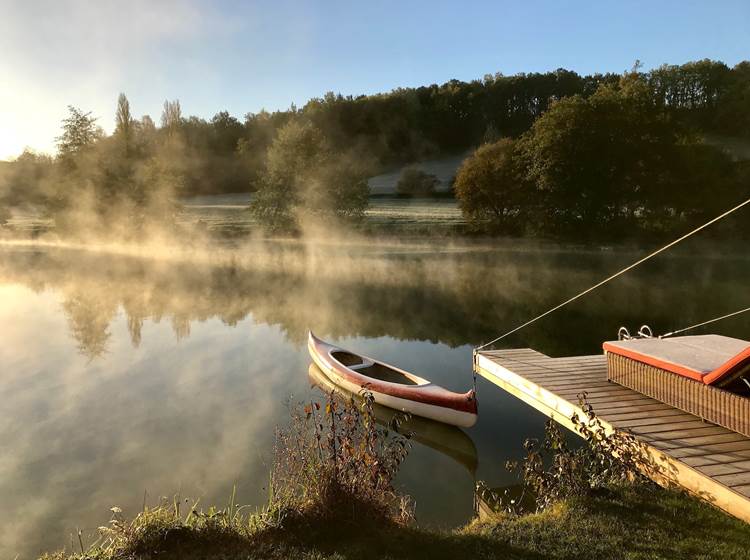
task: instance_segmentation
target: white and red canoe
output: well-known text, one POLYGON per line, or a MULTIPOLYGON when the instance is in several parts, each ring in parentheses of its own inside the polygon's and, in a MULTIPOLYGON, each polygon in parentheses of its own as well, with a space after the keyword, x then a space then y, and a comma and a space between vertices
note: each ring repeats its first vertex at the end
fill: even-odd
POLYGON ((401 411, 452 425, 463 427, 471 427, 476 423, 478 412, 476 396, 473 390, 466 393, 455 393, 417 376, 376 360, 350 352, 323 341, 310 332, 308 338, 308 348, 313 361, 332 382, 350 392, 356 394, 363 390, 371 392, 376 403, 401 411))

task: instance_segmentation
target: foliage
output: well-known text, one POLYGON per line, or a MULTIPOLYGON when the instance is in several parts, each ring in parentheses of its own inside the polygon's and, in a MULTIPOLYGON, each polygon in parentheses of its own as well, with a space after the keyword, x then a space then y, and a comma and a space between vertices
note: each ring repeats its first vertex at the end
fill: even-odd
POLYGON ((307 122, 291 121, 281 129, 268 151, 266 162, 266 170, 251 208, 258 219, 264 224, 275 230, 290 230, 298 228, 301 220, 311 216, 334 216, 346 219, 360 219, 367 204, 368 189, 364 172, 344 156, 334 156, 328 142, 319 129, 307 122))
POLYGON ((56 138, 59 153, 62 158, 68 158, 74 156, 93 144, 97 137, 101 135, 100 129, 96 126, 96 118, 91 117, 91 112, 83 112, 78 108, 68 105, 69 115, 62 122, 62 135, 56 138))
POLYGON ((575 96, 557 102, 531 129, 519 142, 519 152, 526 179, 536 186, 544 200, 542 211, 538 218, 538 229, 554 229, 568 233, 593 228, 623 231, 635 225, 638 210, 651 192, 658 191, 661 182, 671 182, 663 176, 671 172, 672 154, 678 139, 678 132, 651 98, 648 90, 636 76, 624 80, 619 87, 607 86, 600 88, 588 99, 575 96))
POLYGON ((49 156, 26 149, 9 167, 7 174, 3 182, 5 186, 2 198, 8 206, 44 206, 51 200, 55 191, 55 185, 53 177, 54 165, 54 160, 49 156))
POLYGON ((397 184, 396 189, 397 193, 402 195, 417 196, 429 196, 435 193, 435 190, 439 183, 439 181, 435 175, 427 173, 419 168, 412 166, 407 166, 402 172, 397 184))
POLYGON ((288 428, 278 432, 271 480, 273 500, 276 509, 308 514, 323 518, 344 518, 353 521, 364 516, 374 521, 407 523, 413 518, 408 498, 400 495, 393 486, 394 479, 409 450, 408 439, 394 431, 379 427, 375 420, 372 393, 364 392, 361 401, 339 397, 331 393, 326 403, 311 402, 300 409, 293 410, 293 420, 288 428))
MULTIPOLYGON (((467 82, 455 81, 367 96, 343 96, 331 92, 285 111, 249 113, 241 120, 222 110, 209 120, 183 114, 179 101, 166 101, 159 127, 148 115, 135 119, 124 93, 118 98, 115 133, 106 137, 91 114, 72 106, 64 121, 55 161, 20 159, 6 203, 42 206, 62 230, 97 228, 106 232, 125 233, 156 217, 144 202, 156 190, 160 200, 202 193, 258 192, 255 215, 274 229, 296 229, 310 217, 360 219, 367 202, 366 173, 440 154, 455 154, 506 137, 519 139, 513 150, 495 152, 497 183, 464 183, 462 205, 475 228, 492 232, 581 237, 664 234, 694 224, 737 197, 742 184, 726 154, 698 142, 702 135, 750 137, 750 62, 742 62, 731 68, 720 62, 703 60, 676 66, 663 66, 646 73, 580 75, 566 70, 505 76, 498 74, 467 82), (294 134, 304 137, 308 128, 318 154, 294 154, 294 134), (280 168, 302 156, 308 163, 285 172, 280 168), (156 174, 161 178, 157 189, 141 179, 156 174), (132 224, 105 225, 111 219, 132 224), (520 183, 513 178, 520 169, 520 183)), ((425 177, 402 185, 409 192, 430 189, 425 177)), ((167 206, 160 207, 169 221, 175 211, 167 206)))
POLYGON ((161 117, 161 125, 163 129, 167 130, 169 134, 175 134, 179 129, 183 121, 182 117, 181 106, 179 100, 169 101, 170 100, 165 100, 161 117))
POLYGON ((555 102, 515 144, 508 140, 480 147, 464 164, 457 178, 456 191, 467 219, 480 229, 579 237, 589 236, 604 237, 673 233, 676 229, 696 225, 741 200, 742 190, 737 169, 728 156, 717 148, 704 144, 674 117, 674 108, 664 104, 641 75, 629 72, 616 84, 601 85, 591 96, 574 95, 555 102))
POLYGON ((119 134, 127 139, 131 134, 134 120, 131 115, 129 102, 124 93, 120 93, 118 100, 115 120, 116 124, 115 129, 115 134, 119 134))
MULTIPOLYGON (((104 138, 84 149, 61 151, 60 158, 63 164, 54 166, 52 172, 57 187, 44 206, 55 219, 58 231, 69 234, 87 234, 96 233, 104 237, 139 238, 152 228, 169 228, 177 209, 175 199, 181 187, 185 161, 181 140, 177 135, 158 138, 150 120, 134 121, 129 115, 129 104, 124 96, 120 96, 117 109, 118 129, 112 137, 104 138)), ((71 109, 72 116, 68 120, 78 120, 76 109, 71 109)))
POLYGON ((507 233, 519 233, 523 231, 523 221, 526 215, 533 212, 534 204, 528 194, 529 187, 522 180, 515 153, 516 141, 505 138, 490 144, 484 144, 463 162, 458 171, 454 186, 455 194, 464 215, 474 229, 485 229, 507 233))
POLYGON ((567 498, 585 496, 596 490, 638 479, 643 482, 642 471, 655 469, 641 443, 633 435, 618 431, 608 431, 595 414, 592 406, 586 402, 585 394, 579 397, 584 417, 574 414, 571 419, 577 432, 584 438, 585 445, 572 449, 568 446, 556 422, 550 419, 545 426, 545 437, 543 441, 528 439, 524 444, 526 456, 521 464, 509 462, 506 467, 512 471, 520 471, 524 487, 535 498, 537 510, 543 510, 567 498))

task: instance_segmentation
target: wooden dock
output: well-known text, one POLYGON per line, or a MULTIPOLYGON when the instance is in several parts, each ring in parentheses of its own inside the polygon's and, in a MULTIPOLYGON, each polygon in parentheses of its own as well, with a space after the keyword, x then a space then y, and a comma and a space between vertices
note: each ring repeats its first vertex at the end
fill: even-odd
POLYGON ((569 429, 575 429, 571 419, 575 413, 585 418, 579 406, 578 395, 586 391, 588 401, 606 429, 628 430, 638 438, 653 464, 658 467, 658 474, 650 473, 651 477, 661 484, 673 483, 744 521, 750 522, 750 438, 715 425, 634 391, 608 381, 606 375, 606 361, 603 355, 551 358, 530 348, 477 352, 474 366, 477 373, 569 429))

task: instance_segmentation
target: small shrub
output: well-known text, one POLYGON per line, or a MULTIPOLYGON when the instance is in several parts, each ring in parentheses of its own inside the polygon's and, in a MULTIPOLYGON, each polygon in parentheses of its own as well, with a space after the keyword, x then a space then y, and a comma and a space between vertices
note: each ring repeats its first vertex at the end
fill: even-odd
POLYGON ((318 517, 344 517, 352 521, 363 516, 406 525, 413 518, 411 505, 407 497, 400 495, 393 486, 394 479, 409 450, 408 438, 376 424, 373 409, 374 400, 371 394, 366 392, 361 400, 347 399, 331 394, 323 405, 315 401, 292 411, 293 418, 289 427, 277 433, 275 456, 272 472, 272 501, 278 509, 318 517))
POLYGON ((415 167, 410 166, 405 168, 402 172, 396 187, 397 193, 401 195, 416 196, 430 196, 435 194, 435 191, 440 182, 436 176, 415 167))
MULTIPOLYGON (((576 430, 584 439, 584 445, 573 450, 568 446, 556 422, 551 419, 546 423, 544 440, 527 439, 524 444, 526 455, 522 463, 510 462, 506 464, 507 469, 521 474, 524 490, 530 492, 534 498, 537 510, 542 510, 565 498, 587 495, 594 490, 614 484, 646 480, 641 473, 654 468, 647 456, 643 446, 633 435, 619 431, 607 431, 584 395, 579 396, 580 407, 584 414, 584 419, 575 414, 571 419, 576 430)), ((512 509, 511 505, 504 503, 505 509, 512 509)))

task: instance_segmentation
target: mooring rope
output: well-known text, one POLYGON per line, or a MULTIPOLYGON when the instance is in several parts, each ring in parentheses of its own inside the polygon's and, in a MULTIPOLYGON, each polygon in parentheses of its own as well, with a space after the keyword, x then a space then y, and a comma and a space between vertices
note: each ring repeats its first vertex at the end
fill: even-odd
POLYGON ((664 338, 668 337, 684 332, 725 319, 747 312, 750 312, 750 307, 748 307, 743 309, 708 320, 691 326, 673 331, 659 336, 658 338, 664 338))
POLYGON ((530 325, 600 287, 654 257, 722 219, 750 203, 750 198, 749 198, 718 216, 691 231, 657 250, 653 252, 585 290, 528 321, 501 335, 491 341, 476 348, 475 352, 488 347, 508 336, 530 325))

